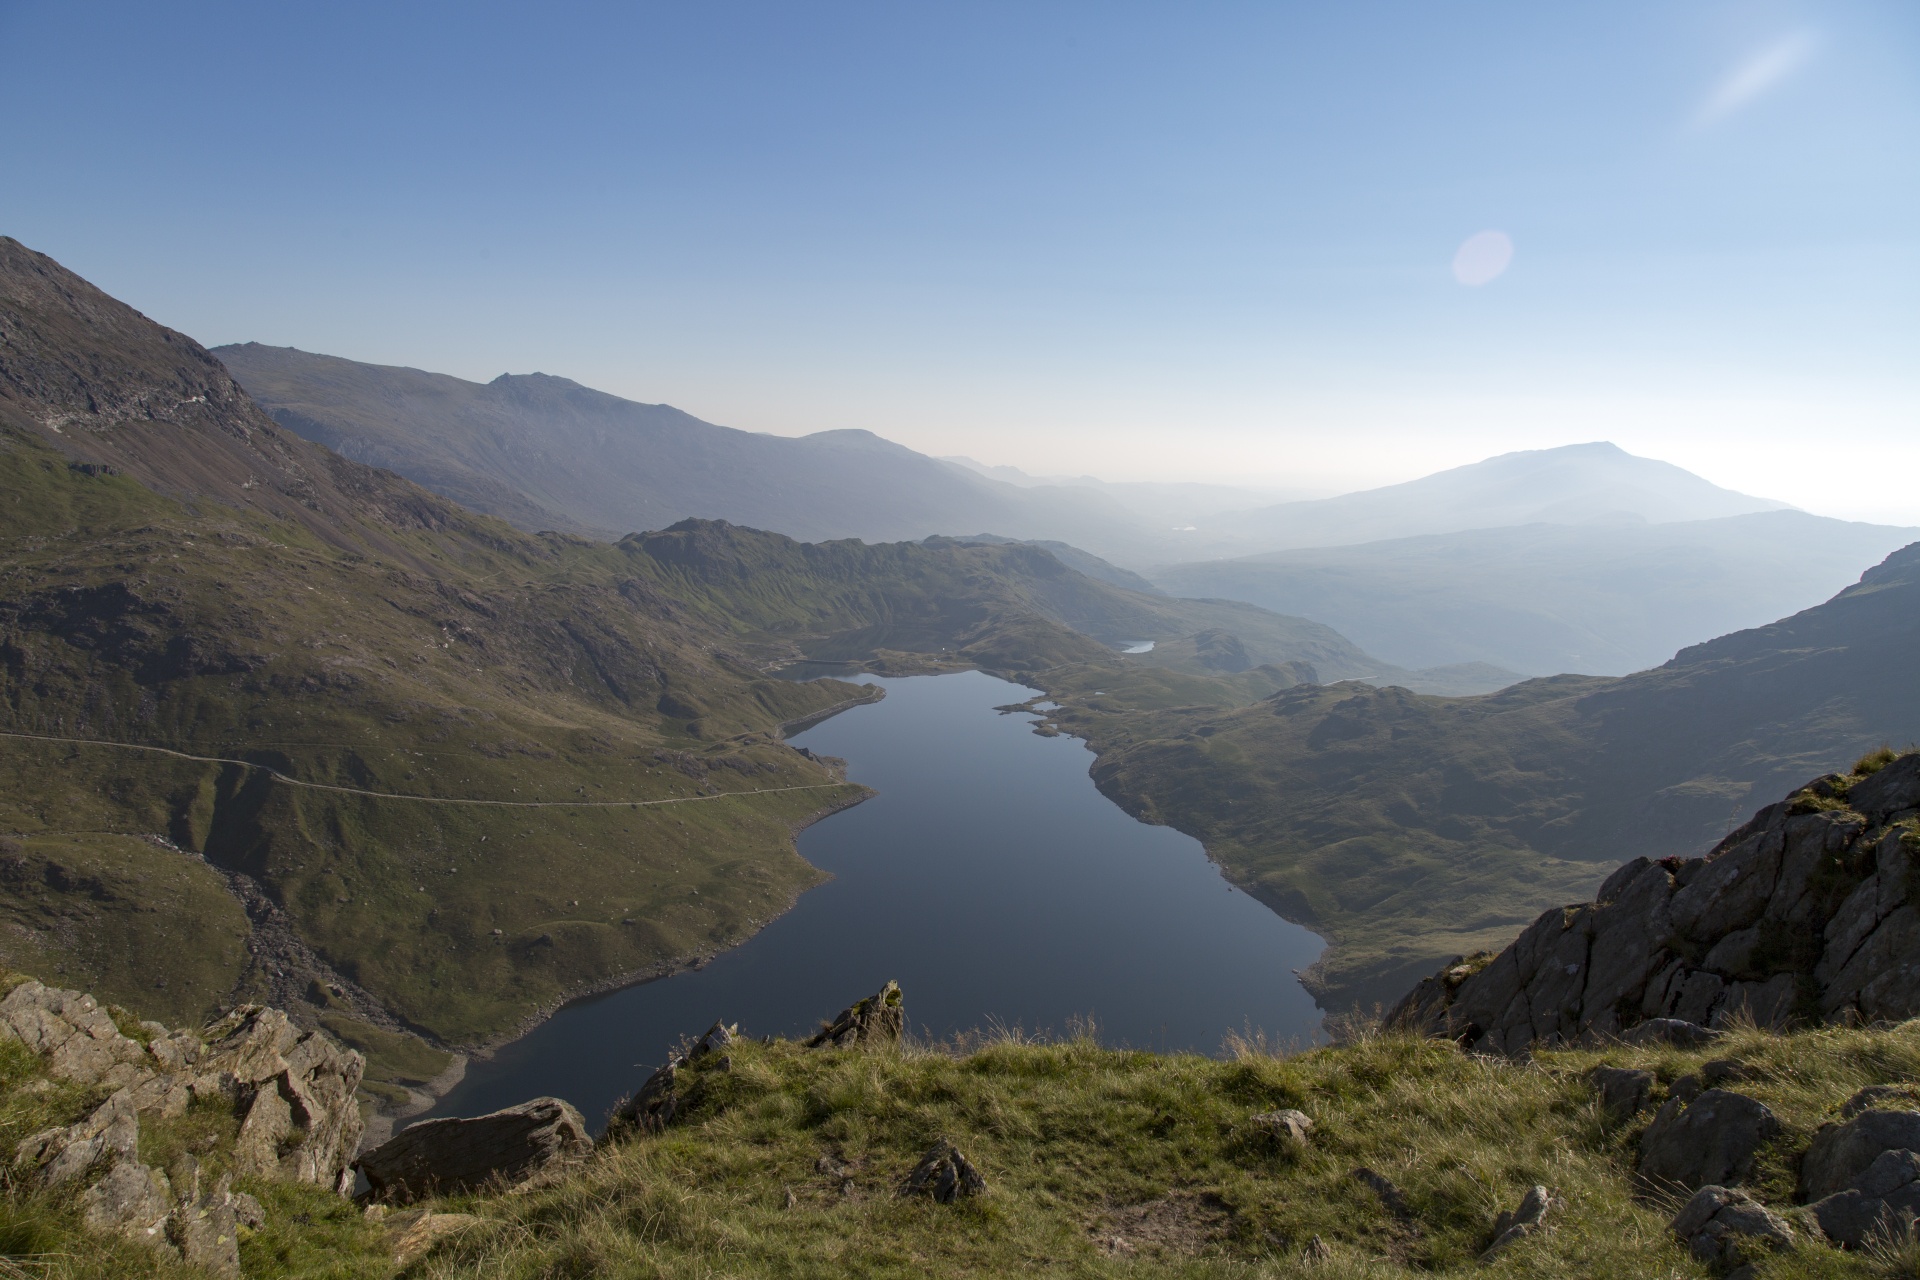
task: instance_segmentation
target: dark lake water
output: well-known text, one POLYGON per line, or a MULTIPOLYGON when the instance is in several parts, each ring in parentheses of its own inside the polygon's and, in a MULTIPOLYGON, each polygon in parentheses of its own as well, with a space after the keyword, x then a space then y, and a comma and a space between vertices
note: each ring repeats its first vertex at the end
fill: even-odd
POLYGON ((1137 821, 1099 794, 1088 775, 1093 756, 1078 740, 1032 734, 1033 717, 994 712, 1035 692, 976 672, 862 681, 885 685, 885 700, 846 711, 792 739, 795 744, 849 760, 849 777, 877 789, 876 797, 813 826, 798 839, 801 855, 834 876, 742 946, 718 956, 704 968, 574 1003, 490 1060, 473 1062, 465 1079, 429 1115, 474 1115, 543 1095, 566 1097, 598 1128, 612 1104, 636 1087, 682 1035, 696 1035, 721 1017, 747 1034, 800 1035, 891 978, 902 983, 909 1025, 918 1036, 936 1038, 995 1025, 1064 1034, 1075 1020, 1090 1020, 1105 1043, 1152 1049, 1218 1052, 1227 1033, 1252 1029, 1305 1044, 1318 1036, 1321 1014, 1292 974, 1318 958, 1323 941, 1230 887, 1194 839, 1137 821))

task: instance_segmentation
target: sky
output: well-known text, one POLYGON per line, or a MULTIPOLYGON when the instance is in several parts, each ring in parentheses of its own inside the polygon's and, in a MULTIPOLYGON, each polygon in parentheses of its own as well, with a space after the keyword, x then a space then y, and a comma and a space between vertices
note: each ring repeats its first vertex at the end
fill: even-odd
POLYGON ((250 340, 479 378, 538 370, 740 428, 786 434, 858 426, 919 449, 1052 474, 1217 481, 1314 494, 1391 483, 1505 451, 1600 439, 1823 514, 1920 525, 1920 8, 1909 0, 1616 0, 1612 3, 1102 3, 254 4, 0 0, 0 229, 207 345, 250 340))

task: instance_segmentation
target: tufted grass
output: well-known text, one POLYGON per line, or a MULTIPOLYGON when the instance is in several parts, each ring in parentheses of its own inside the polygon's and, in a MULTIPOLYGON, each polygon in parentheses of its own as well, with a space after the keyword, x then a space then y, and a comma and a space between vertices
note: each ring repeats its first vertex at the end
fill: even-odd
MULTIPOLYGON (((1286 1057, 1241 1044, 1221 1059, 1106 1049, 1085 1033, 1053 1043, 990 1037, 967 1048, 911 1046, 893 1052, 807 1051, 792 1042, 743 1042, 682 1078, 688 1108, 672 1130, 608 1145, 586 1164, 514 1193, 453 1197, 427 1207, 479 1219, 401 1272, 391 1258, 393 1231, 319 1189, 252 1185, 268 1207, 269 1225, 242 1243, 249 1277, 427 1278, 973 1276, 1405 1277, 1415 1274, 1587 1278, 1706 1277, 1667 1233, 1673 1202, 1639 1195, 1630 1173, 1646 1116, 1614 1125, 1599 1111, 1584 1077, 1596 1064, 1647 1067, 1659 1077, 1655 1098, 1715 1057, 1738 1060, 1749 1075, 1730 1086, 1764 1100, 1782 1120, 1784 1136, 1762 1154, 1753 1189, 1791 1216, 1795 1162, 1815 1130, 1860 1086, 1920 1081, 1920 1023, 1882 1030, 1823 1029, 1782 1036, 1742 1028, 1707 1050, 1623 1047, 1545 1051, 1527 1063, 1463 1055, 1448 1044, 1361 1032, 1344 1044, 1286 1057), (990 1194, 952 1207, 898 1197, 897 1186, 938 1137, 951 1138, 988 1177, 990 1194), (1540 1181, 1564 1201, 1547 1230, 1482 1267, 1495 1216, 1540 1181), (1247 1121, 1279 1106, 1303 1109, 1316 1123, 1305 1149, 1284 1149, 1247 1121), (1398 1218, 1353 1172, 1363 1166, 1392 1181, 1405 1201, 1398 1218)), ((35 1275, 122 1275, 130 1253, 80 1232, 72 1205, 13 1188, 0 1214, 0 1253, 39 1255, 35 1275)), ((1760 1264, 1760 1278, 1915 1276, 1920 1246, 1908 1239, 1853 1256, 1816 1244, 1760 1264)), ((21 1092, 35 1070, 16 1047, 0 1046, 0 1139, 88 1102, 76 1091, 21 1092)))

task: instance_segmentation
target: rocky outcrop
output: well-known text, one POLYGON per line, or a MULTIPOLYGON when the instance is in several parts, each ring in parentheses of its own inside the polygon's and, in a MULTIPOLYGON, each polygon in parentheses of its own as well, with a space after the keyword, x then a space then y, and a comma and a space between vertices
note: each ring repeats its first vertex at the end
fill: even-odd
POLYGON ((141 1123, 179 1118, 192 1103, 227 1109, 239 1126, 232 1162, 234 1174, 309 1183, 345 1191, 348 1159, 360 1139, 361 1121, 354 1096, 365 1065, 360 1055, 342 1048, 322 1032, 299 1032, 280 1011, 251 1005, 237 1009, 197 1034, 146 1022, 137 1026, 146 1043, 124 1033, 111 1014, 89 996, 28 981, 14 988, 0 1004, 0 1038, 16 1039, 37 1053, 53 1078, 113 1091, 75 1123, 34 1134, 18 1144, 12 1156, 19 1176, 40 1189, 77 1187, 84 1221, 95 1230, 127 1237, 222 1276, 238 1275, 238 1228, 261 1221, 258 1202, 231 1190, 231 1174, 205 1185, 197 1161, 187 1155, 163 1172, 140 1162, 141 1123))
POLYGON ((903 995, 898 983, 890 980, 880 991, 857 1002, 823 1025, 805 1044, 810 1048, 889 1044, 899 1042, 904 1032, 903 995))
POLYGON ((1607 878, 1594 902, 1547 912, 1488 963, 1457 961, 1417 986, 1389 1015, 1389 1026, 1453 1038, 1472 1050, 1519 1055, 1533 1045, 1629 1035, 1640 1026, 1659 1027, 1659 1039, 1678 1042, 1742 1017, 1774 1029, 1812 1021, 1867 1023, 1920 1016, 1920 752, 1867 771, 1822 777, 1761 812, 1700 859, 1633 860, 1607 878))
POLYGON ((616 1106, 610 1120, 606 1135, 610 1140, 634 1133, 656 1133, 665 1129, 680 1112, 684 1101, 680 1087, 681 1072, 718 1054, 711 1062, 724 1067, 731 1061, 720 1052, 738 1036, 738 1025, 716 1021, 702 1037, 691 1046, 671 1055, 666 1063, 649 1076, 636 1093, 616 1106))
POLYGON ((432 1119, 412 1125, 354 1163, 368 1182, 370 1197, 388 1203, 408 1203, 428 1197, 482 1189, 503 1189, 521 1184, 553 1167, 578 1161, 591 1154, 594 1145, 578 1110, 559 1098, 543 1097, 479 1117, 432 1119))
POLYGON ((1722 1089, 1709 1089, 1691 1100, 1671 1096, 1642 1136, 1638 1170, 1643 1179, 1657 1189, 1695 1191, 1707 1185, 1734 1186, 1750 1177, 1759 1147, 1779 1134, 1782 1128, 1770 1109, 1758 1100, 1722 1089))

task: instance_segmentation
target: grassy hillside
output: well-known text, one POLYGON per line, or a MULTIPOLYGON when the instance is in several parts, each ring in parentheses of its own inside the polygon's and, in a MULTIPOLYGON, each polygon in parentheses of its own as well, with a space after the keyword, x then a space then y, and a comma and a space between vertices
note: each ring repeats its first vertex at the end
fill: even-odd
MULTIPOLYGON (((1053 1043, 988 1042, 898 1050, 805 1050, 792 1041, 739 1042, 681 1075, 685 1105, 668 1131, 607 1142, 583 1164, 523 1191, 429 1201, 426 1211, 468 1215, 403 1268, 393 1253, 412 1216, 369 1213, 318 1188, 242 1181, 265 1205, 266 1225, 241 1237, 242 1268, 254 1280, 485 1276, 995 1276, 1037 1273, 1214 1277, 1476 1275, 1635 1280, 1709 1275, 1667 1230, 1674 1204, 1635 1193, 1634 1154, 1649 1113, 1622 1121, 1600 1109, 1586 1073, 1601 1063, 1655 1071, 1654 1103, 1713 1058, 1740 1063, 1739 1089, 1770 1106, 1784 1128, 1761 1152, 1751 1190, 1790 1215, 1796 1165, 1813 1132, 1862 1086, 1920 1080, 1920 1032, 1906 1028, 1734 1034, 1706 1051, 1616 1046, 1598 1051, 1544 1050, 1527 1063, 1464 1055, 1447 1043, 1370 1036, 1285 1059, 1243 1044, 1227 1059, 1108 1050, 1085 1038, 1053 1043), (898 1194, 907 1173, 934 1141, 952 1141, 985 1176, 986 1195, 946 1205, 898 1194), (1558 1200, 1541 1230, 1482 1265, 1498 1216, 1538 1182, 1558 1200), (1302 1110, 1314 1126, 1304 1144, 1276 1142, 1253 1118, 1278 1107, 1302 1110)), ((0 1251, 35 1273, 69 1280, 133 1274, 174 1275, 142 1249, 85 1233, 72 1200, 8 1185, 0 1202, 0 1251)), ((45 1081, 31 1053, 0 1043, 0 1144, 81 1114, 99 1095, 45 1081)), ((1851 1256, 1804 1238, 1797 1252, 1761 1259, 1755 1278, 1911 1276, 1917 1255, 1908 1244, 1851 1256)), ((217 1168, 230 1133, 197 1134, 202 1159, 217 1168)))

